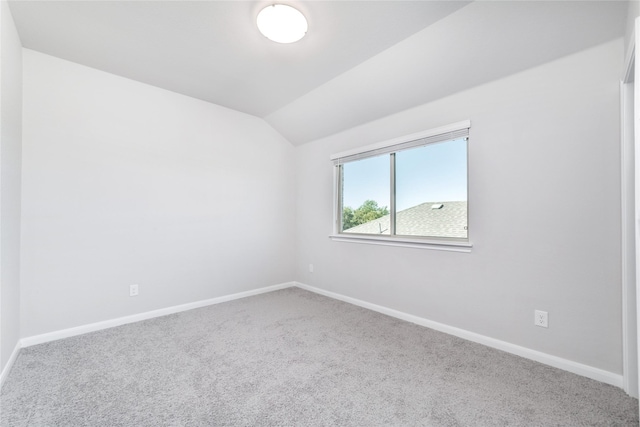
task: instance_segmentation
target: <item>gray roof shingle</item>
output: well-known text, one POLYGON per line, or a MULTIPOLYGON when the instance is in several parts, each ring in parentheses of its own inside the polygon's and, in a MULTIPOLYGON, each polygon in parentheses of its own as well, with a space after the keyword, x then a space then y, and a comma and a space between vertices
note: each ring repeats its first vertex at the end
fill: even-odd
MULTIPOLYGON (((428 202, 397 212, 396 217, 396 235, 413 236, 468 238, 467 225, 467 201, 449 201, 447 202, 428 202)), ((389 234, 390 214, 343 231, 345 233, 378 234, 389 234)))

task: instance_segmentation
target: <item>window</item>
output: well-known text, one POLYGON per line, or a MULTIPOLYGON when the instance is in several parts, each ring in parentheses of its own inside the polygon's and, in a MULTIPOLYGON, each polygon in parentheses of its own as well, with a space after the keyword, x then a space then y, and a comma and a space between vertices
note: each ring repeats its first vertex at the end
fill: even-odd
POLYGON ((470 247, 468 231, 468 169, 467 150, 470 122, 467 121, 346 152, 331 156, 335 166, 336 186, 336 199, 334 239, 409 246, 428 246, 456 250, 470 247))

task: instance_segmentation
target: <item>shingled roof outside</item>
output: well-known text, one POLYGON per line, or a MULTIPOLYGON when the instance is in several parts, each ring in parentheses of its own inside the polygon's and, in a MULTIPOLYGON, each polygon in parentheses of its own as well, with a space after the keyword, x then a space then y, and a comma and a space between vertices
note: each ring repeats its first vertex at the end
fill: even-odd
MULTIPOLYGON (((396 217, 396 235, 463 238, 467 238, 467 201, 450 201, 446 202, 428 202, 397 212, 396 217)), ((390 214, 343 231, 345 233, 376 234, 389 234, 390 214)))

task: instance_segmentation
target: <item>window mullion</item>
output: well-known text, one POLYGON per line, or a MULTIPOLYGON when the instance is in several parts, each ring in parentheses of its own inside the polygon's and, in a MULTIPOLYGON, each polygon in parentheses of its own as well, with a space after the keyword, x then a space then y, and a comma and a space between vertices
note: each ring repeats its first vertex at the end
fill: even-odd
POLYGON ((396 233, 396 200, 395 169, 395 153, 391 153, 390 156, 390 235, 395 237, 396 233))

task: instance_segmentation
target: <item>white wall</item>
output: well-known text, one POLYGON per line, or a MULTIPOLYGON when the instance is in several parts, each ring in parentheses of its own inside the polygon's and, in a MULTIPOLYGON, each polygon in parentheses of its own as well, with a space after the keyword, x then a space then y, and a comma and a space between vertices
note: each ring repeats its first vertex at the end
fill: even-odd
POLYGON ((625 32, 625 53, 628 51, 631 40, 634 34, 635 23, 635 19, 640 15, 640 0, 628 0, 627 20, 625 32))
POLYGON ((298 189, 297 280, 317 287, 612 372, 622 373, 621 330, 619 83, 622 70, 623 39, 600 46, 296 148, 298 189), (348 243, 331 241, 333 197, 331 153, 463 120, 472 120, 469 148, 470 168, 470 238, 474 245, 471 254, 348 243), (533 326, 534 309, 549 311, 549 329, 533 326), (315 273, 308 272, 308 263, 314 263, 315 273))
POLYGON ((293 147, 261 119, 25 49, 24 54, 24 101, 22 239, 22 337, 29 336, 290 281, 294 274, 294 235, 295 213, 293 147), (128 297, 129 284, 140 284, 140 296, 128 297))
POLYGON ((0 308, 0 373, 4 369, 19 340, 20 327, 19 323, 20 269, 20 198, 21 176, 22 102, 22 48, 7 2, 1 0, 0 5, 0 130, 0 308))

